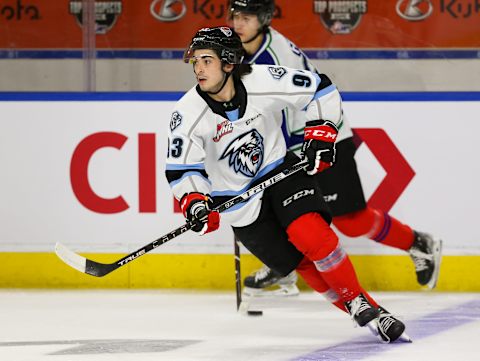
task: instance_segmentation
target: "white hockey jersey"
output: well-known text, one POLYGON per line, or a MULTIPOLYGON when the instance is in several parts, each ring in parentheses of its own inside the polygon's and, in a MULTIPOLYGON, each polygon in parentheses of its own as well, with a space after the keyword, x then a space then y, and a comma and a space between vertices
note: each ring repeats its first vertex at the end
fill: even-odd
MULTIPOLYGON (((297 46, 276 30, 271 27, 265 35, 263 43, 255 54, 246 57, 243 62, 253 64, 266 64, 284 66, 296 69, 304 69, 313 72, 318 72, 303 52, 297 46)), ((285 119, 284 134, 289 149, 297 151, 300 149, 303 141, 303 130, 305 122, 305 113, 296 111, 288 108, 277 114, 285 119)), ((339 125, 339 132, 337 138, 337 142, 352 136, 352 132, 344 114, 339 125)))
MULTIPOLYGON (((176 103, 168 130, 169 138, 169 145, 166 168, 166 175, 174 194, 177 199, 190 192, 199 192, 213 196, 235 196, 245 191, 256 180, 281 164, 286 154, 286 146, 281 127, 282 120, 276 114, 286 107, 297 110, 305 109, 306 117, 310 120, 322 118, 338 124, 341 119, 341 101, 340 96, 334 84, 315 73, 283 67, 262 65, 253 65, 251 74, 243 75, 241 83, 236 89, 244 89, 245 99, 237 117, 230 119, 226 113, 221 115, 213 110, 195 87, 191 89, 176 103)), ((251 224, 258 217, 261 201, 261 193, 246 202, 238 205, 222 215, 222 220, 239 227, 251 224)))

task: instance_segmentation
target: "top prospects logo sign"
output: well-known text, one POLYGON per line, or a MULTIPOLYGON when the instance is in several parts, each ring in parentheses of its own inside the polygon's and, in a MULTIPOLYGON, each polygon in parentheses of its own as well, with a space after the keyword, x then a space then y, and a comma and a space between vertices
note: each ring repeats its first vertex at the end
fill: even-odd
POLYGON ((324 26, 331 32, 334 34, 350 34, 358 25, 363 14, 367 13, 367 0, 348 1, 342 0, 314 0, 314 13, 318 13, 324 26))
MULTIPOLYGON (((95 1, 95 12, 96 34, 104 34, 108 32, 114 25, 118 17, 122 11, 122 0, 111 0, 109 1, 95 1)), ((74 1, 70 0, 70 14, 74 15, 79 25, 83 27, 83 8, 82 10, 83 1, 79 0, 74 1)))

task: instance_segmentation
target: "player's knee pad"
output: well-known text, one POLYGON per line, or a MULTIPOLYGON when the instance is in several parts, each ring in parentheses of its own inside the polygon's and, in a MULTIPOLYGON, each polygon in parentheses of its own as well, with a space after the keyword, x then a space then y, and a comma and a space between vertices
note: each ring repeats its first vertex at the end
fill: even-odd
POLYGON ((376 210, 369 207, 366 207, 365 209, 347 214, 346 215, 338 216, 333 218, 333 223, 338 230, 343 234, 350 237, 357 237, 367 235, 373 231, 378 228, 378 223, 382 222, 383 218, 381 213, 376 210))
POLYGON ((289 239, 295 246, 302 253, 310 260, 315 261, 323 259, 333 252, 338 247, 338 238, 327 222, 317 213, 312 212, 303 215, 296 219, 288 226, 287 231, 289 239))

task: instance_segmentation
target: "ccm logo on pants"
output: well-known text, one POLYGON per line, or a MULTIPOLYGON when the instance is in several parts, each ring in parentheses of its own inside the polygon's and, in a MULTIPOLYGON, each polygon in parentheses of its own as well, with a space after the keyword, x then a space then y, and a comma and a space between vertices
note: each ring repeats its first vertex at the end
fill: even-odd
POLYGON ((311 190, 303 190, 298 192, 291 196, 287 198, 283 201, 283 206, 286 207, 292 202, 309 195, 313 195, 314 193, 314 189, 309 189, 311 190))

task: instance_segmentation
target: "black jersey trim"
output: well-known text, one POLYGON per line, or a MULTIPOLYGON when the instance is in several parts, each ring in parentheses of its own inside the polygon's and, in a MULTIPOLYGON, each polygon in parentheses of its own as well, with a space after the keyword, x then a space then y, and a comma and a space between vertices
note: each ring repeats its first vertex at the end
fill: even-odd
MULTIPOLYGON (((247 92, 244 85, 242 81, 234 78, 235 94, 232 100, 227 103, 232 103, 236 105, 239 110, 239 118, 243 117, 245 113, 247 104, 247 92)), ((224 102, 218 102, 211 98, 208 94, 209 93, 203 92, 200 88, 198 84, 195 89, 198 93, 205 101, 213 112, 225 118, 225 119, 229 119, 225 111, 224 102)), ((232 106, 228 106, 228 110, 231 110, 232 106)))

